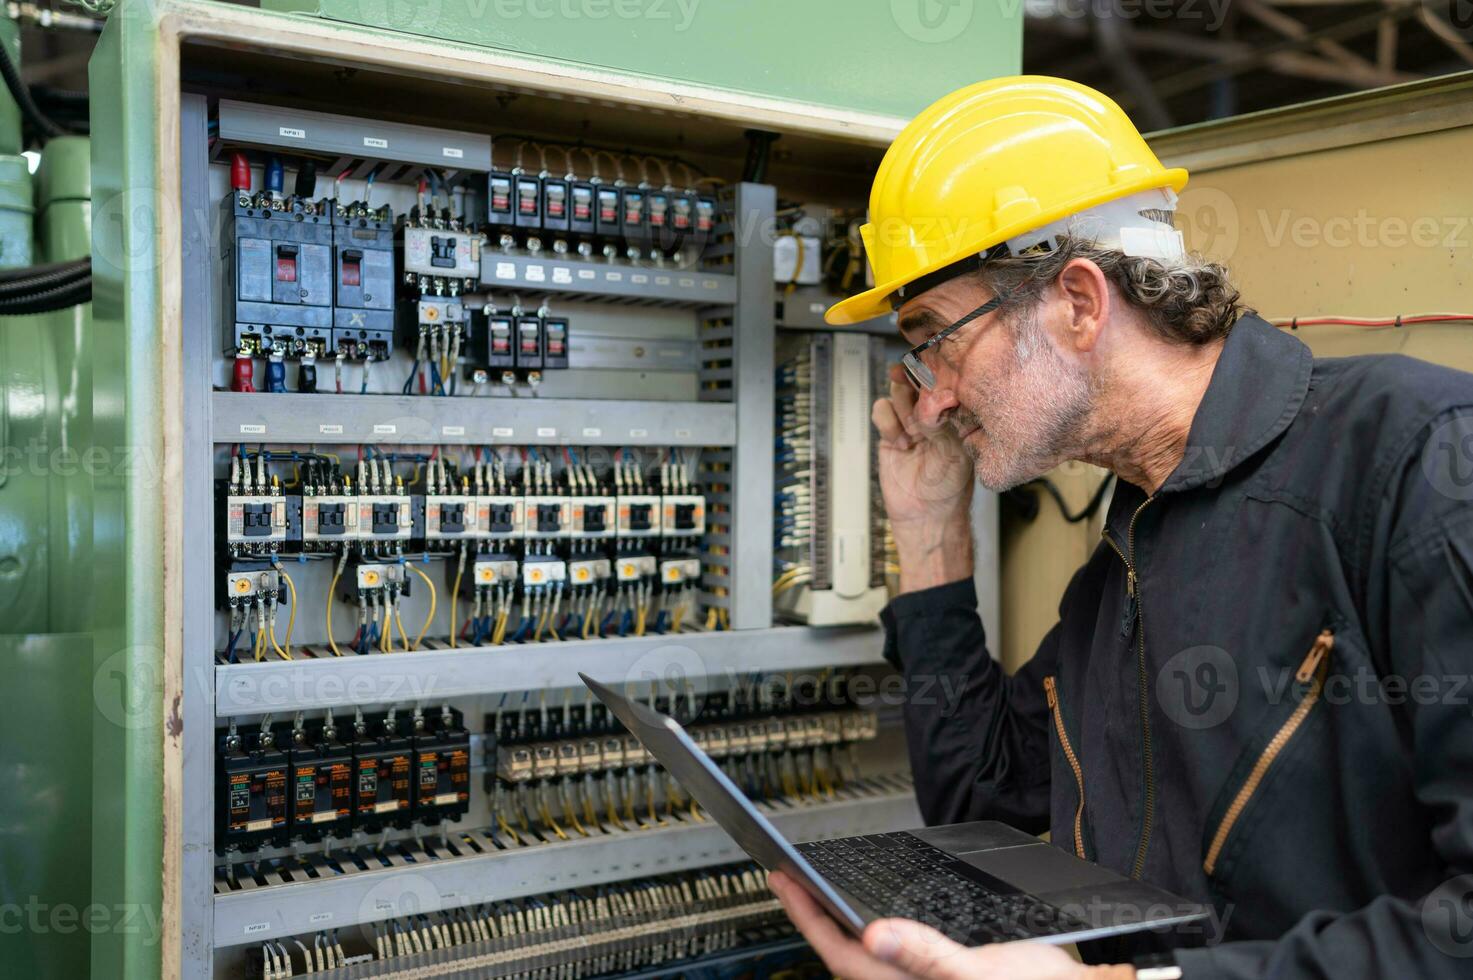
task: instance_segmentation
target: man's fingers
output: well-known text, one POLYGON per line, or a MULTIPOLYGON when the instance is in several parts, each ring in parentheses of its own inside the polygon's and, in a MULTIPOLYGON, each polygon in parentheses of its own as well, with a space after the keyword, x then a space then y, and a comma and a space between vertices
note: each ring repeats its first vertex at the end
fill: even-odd
POLYGON ((865 949, 882 961, 892 964, 909 975, 937 980, 951 980, 962 975, 967 949, 927 925, 904 919, 884 919, 872 923, 866 928, 863 939, 865 949))
POLYGON ((891 368, 889 391, 890 398, 898 417, 912 435, 918 434, 911 428, 911 422, 914 418, 917 396, 917 391, 902 368, 894 364, 891 368))
POLYGON ((911 442, 902 424, 890 399, 878 399, 872 408, 872 421, 879 432, 882 442, 890 443, 894 448, 902 451, 910 448, 911 442))
POLYGON ((904 972, 873 957, 860 943, 847 934, 803 888, 780 872, 774 872, 769 878, 769 886, 782 903, 791 920, 833 973, 848 980, 908 980, 904 972))

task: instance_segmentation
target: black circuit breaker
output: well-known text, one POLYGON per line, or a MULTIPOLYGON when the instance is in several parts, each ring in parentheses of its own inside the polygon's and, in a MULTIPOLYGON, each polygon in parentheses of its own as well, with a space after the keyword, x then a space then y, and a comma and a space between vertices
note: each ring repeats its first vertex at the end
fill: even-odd
POLYGON ((545 317, 543 321, 544 368, 550 370, 568 368, 568 319, 560 317, 545 317))
POLYGON ((542 229, 552 232, 567 232, 570 226, 569 215, 569 183, 567 179, 558 177, 546 176, 541 178, 542 198, 542 229))
POLYGON ((292 734, 289 770, 291 838, 299 840, 316 841, 328 837, 346 837, 351 835, 353 812, 354 761, 350 745, 342 741, 336 728, 321 720, 307 723, 292 734))
POLYGON ((387 206, 372 210, 359 202, 334 208, 333 229, 334 276, 333 349, 361 359, 371 354, 376 362, 387 359, 392 349, 395 317, 394 221, 391 209, 387 206))
POLYGON ((287 844, 290 813, 288 785, 288 755, 271 730, 222 731, 217 736, 216 848, 221 854, 230 851, 252 851, 262 846, 281 846, 287 844))
POLYGON ((488 226, 495 233, 506 232, 515 227, 514 188, 514 177, 508 172, 493 172, 488 175, 488 226))
POLYGON ((316 354, 326 353, 332 345, 332 265, 333 235, 330 201, 311 202, 293 198, 278 202, 280 210, 238 192, 225 199, 222 232, 224 303, 232 328, 224 343, 227 353, 239 350, 262 357, 274 350, 287 357, 298 357, 310 349, 316 354))
POLYGON ((596 232, 595 205, 595 185, 588 181, 574 180, 570 186, 569 217, 568 231, 576 235, 593 236, 596 232))
POLYGON ((544 367, 544 338, 541 319, 536 316, 524 316, 516 318, 515 367, 521 371, 541 371, 544 367))
POLYGON ((401 732, 401 723, 391 714, 366 717, 353 742, 355 774, 353 789, 354 828, 366 832, 374 832, 387 828, 407 828, 411 822, 413 801, 413 749, 408 732, 401 732))
POLYGON ((622 218, 623 206, 622 199, 623 189, 617 185, 601 184, 596 185, 595 198, 595 235, 608 241, 616 241, 622 238, 622 218))
POLYGON ((416 730, 413 736, 414 782, 413 814, 416 822, 431 825, 463 817, 469 809, 470 763, 470 736, 463 723, 461 713, 451 708, 439 714, 417 718, 414 723, 416 730))
POLYGON ((542 186, 541 179, 532 174, 518 173, 513 177, 513 217, 515 226, 520 229, 537 230, 542 229, 543 213, 542 186))

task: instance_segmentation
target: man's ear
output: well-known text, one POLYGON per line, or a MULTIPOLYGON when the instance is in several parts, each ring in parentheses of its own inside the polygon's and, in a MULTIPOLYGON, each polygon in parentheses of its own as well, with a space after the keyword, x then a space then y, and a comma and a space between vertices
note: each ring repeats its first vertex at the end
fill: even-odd
POLYGON ((1108 281, 1100 268, 1089 259, 1075 258, 1067 263, 1055 281, 1066 306, 1066 318, 1062 326, 1062 340, 1081 353, 1093 351, 1109 318, 1111 298, 1108 281))

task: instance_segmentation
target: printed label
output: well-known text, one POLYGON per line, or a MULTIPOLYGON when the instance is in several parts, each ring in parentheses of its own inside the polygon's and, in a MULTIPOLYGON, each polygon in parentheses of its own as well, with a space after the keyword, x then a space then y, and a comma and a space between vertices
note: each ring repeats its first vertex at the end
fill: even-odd
POLYGON ((299 128, 283 127, 279 127, 279 136, 294 139, 306 139, 306 134, 305 130, 299 128))
POLYGON ((389 146, 389 140, 376 137, 365 136, 363 139, 363 145, 366 147, 382 149, 387 149, 389 146))
POLYGON ((456 147, 442 147, 442 155, 447 158, 460 159, 464 158, 464 153, 463 149, 456 147))
POLYGON ((342 424, 328 424, 324 423, 319 425, 319 433, 325 435, 339 435, 344 432, 342 424))
POLYGON ((391 435, 397 433, 397 424, 376 423, 373 428, 374 434, 379 435, 391 435))
POLYGON ((262 424, 241 423, 239 431, 243 434, 264 434, 266 431, 266 426, 262 424))

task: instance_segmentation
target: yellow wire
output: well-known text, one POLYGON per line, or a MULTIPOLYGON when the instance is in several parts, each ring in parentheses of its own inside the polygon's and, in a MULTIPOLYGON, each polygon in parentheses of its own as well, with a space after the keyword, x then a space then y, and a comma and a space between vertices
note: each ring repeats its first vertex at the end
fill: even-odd
POLYGON ((580 792, 584 813, 584 818, 590 826, 597 826, 598 824, 591 796, 588 792, 586 785, 580 785, 580 792))
POLYGON ((676 606, 671 615, 671 633, 676 634, 680 633, 685 607, 683 602, 676 606))
MULTIPOLYGON (((430 591, 430 606, 428 614, 420 631, 411 649, 418 650, 425 635, 435 616, 437 601, 437 595, 433 582, 426 573, 413 564, 406 566, 422 578, 430 591)), ((452 622, 452 637, 454 632, 454 626, 452 622)))
POLYGON ((708 612, 704 628, 708 631, 714 631, 717 627, 718 622, 717 607, 713 606, 708 608, 708 612))
POLYGON ((565 798, 562 802, 563 811, 566 821, 570 823, 579 834, 584 837, 591 836, 585 828, 579 820, 577 815, 571 804, 565 798))
POLYGON ((723 630, 730 630, 730 621, 728 609, 722 607, 718 609, 718 617, 723 630))
POLYGON ((254 648, 254 659, 258 662, 262 660, 264 656, 266 629, 263 622, 258 628, 254 648))
POLYGON ((326 609, 326 627, 328 642, 334 656, 340 657, 344 656, 332 636, 332 617, 333 601, 336 589, 341 573, 341 561, 334 574, 327 594, 326 609))
POLYGON ((699 811, 698 805, 695 799, 692 796, 689 809, 690 816, 694 819, 701 822, 705 822, 705 818, 699 811))
MULTIPOLYGON (((402 615, 396 607, 394 613, 395 624, 398 630, 402 646, 406 652, 411 649, 402 621, 402 615)), ((419 648, 417 642, 415 648, 419 648)))
POLYGON ((270 643, 272 648, 282 660, 288 660, 291 658, 284 653, 283 649, 277 641, 275 631, 275 623, 273 618, 270 624, 270 643))
POLYGON ((290 655, 292 637, 294 628, 295 611, 297 606, 297 592, 292 579, 277 562, 276 569, 279 575, 285 580, 289 590, 291 605, 284 644, 284 658, 288 660, 294 659, 290 655))
POLYGON ((518 833, 507 821, 503 813, 498 812, 497 817, 498 823, 502 830, 509 835, 516 844, 521 845, 522 841, 518 833))
POLYGON ((553 817, 549 807, 545 800, 539 798, 539 812, 542 817, 545 824, 550 827, 558 838, 562 840, 568 840, 570 839, 566 833, 557 823, 553 817))
POLYGON ((497 621, 493 635, 493 643, 497 645, 503 645, 509 613, 509 609, 503 608, 498 615, 497 621))
POLYGON ((459 587, 461 583, 465 564, 465 553, 463 547, 461 553, 451 594, 450 619, 450 631, 449 642, 452 649, 456 648, 459 629, 457 614, 458 596, 459 587))

